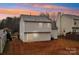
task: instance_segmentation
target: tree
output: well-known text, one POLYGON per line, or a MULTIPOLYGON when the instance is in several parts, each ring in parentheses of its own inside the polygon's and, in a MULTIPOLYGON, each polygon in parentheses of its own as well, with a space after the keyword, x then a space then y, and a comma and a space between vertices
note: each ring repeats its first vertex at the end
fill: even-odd
POLYGON ((50 13, 41 13, 40 16, 46 16, 48 19, 50 17, 49 14, 50 13))
POLYGON ((17 32, 19 32, 19 22, 20 18, 18 17, 12 17, 14 18, 10 17, 6 17, 8 18, 2 20, 0 23, 0 29, 2 29, 6 27, 10 29, 12 32, 12 33, 17 32))
POLYGON ((5 26, 6 20, 4 18, 0 23, 0 29, 3 29, 5 26))

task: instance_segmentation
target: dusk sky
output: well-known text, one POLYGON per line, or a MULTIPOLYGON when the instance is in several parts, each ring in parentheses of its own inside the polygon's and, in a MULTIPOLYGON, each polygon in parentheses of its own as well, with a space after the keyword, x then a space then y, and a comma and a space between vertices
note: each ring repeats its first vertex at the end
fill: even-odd
POLYGON ((67 3, 0 3, 0 19, 6 18, 8 16, 10 17, 19 16, 20 14, 24 14, 31 15, 29 14, 34 15, 39 15, 41 13, 48 13, 52 16, 57 14, 57 12, 62 12, 68 14, 70 14, 79 15, 79 4, 77 3, 69 3, 71 4, 67 3))

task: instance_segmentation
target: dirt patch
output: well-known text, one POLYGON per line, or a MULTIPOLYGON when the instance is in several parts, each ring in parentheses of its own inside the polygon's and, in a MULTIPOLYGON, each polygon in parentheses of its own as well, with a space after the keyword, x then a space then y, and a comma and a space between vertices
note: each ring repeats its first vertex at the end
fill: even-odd
POLYGON ((9 46, 8 48, 7 46, 8 50, 6 50, 3 54, 7 55, 5 54, 12 55, 72 55, 79 54, 79 41, 75 41, 63 39, 62 40, 58 39, 60 40, 55 40, 40 42, 35 42, 23 43, 22 41, 15 39, 12 40, 14 41, 9 42, 9 46))

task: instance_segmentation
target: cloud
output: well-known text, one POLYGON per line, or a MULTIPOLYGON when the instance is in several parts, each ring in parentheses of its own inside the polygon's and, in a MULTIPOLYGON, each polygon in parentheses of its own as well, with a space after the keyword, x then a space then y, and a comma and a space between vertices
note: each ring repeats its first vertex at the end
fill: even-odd
POLYGON ((27 10, 19 9, 0 9, 0 14, 7 14, 12 15, 25 14, 29 14, 33 15, 37 15, 41 12, 31 10, 27 10))
POLYGON ((40 12, 32 10, 28 10, 18 9, 6 9, 2 8, 4 9, 0 8, 0 19, 6 18, 7 17, 11 17, 16 16, 21 14, 32 15, 39 15, 40 13, 40 12))
POLYGON ((76 10, 72 10, 72 9, 66 7, 53 5, 44 3, 29 3, 31 4, 27 3, 29 4, 23 3, 25 4, 21 3, 23 4, 18 4, 22 6, 27 6, 27 4, 30 8, 30 6, 34 8, 34 9, 37 8, 38 9, 39 7, 41 11, 44 10, 43 12, 47 12, 51 14, 53 12, 57 13, 58 12, 68 13, 69 15, 69 13, 72 14, 78 14, 79 13, 78 9, 76 12, 76 10))
POLYGON ((32 4, 32 6, 37 7, 50 9, 69 9, 66 7, 58 6, 54 5, 46 4, 32 4))
POLYGON ((0 8, 0 15, 1 13, 0 18, 4 17, 2 18, 9 16, 10 16, 14 15, 12 16, 17 15, 24 14, 31 15, 29 14, 34 15, 38 15, 42 12, 46 13, 47 12, 52 16, 57 15, 58 12, 62 12, 66 14, 68 14, 79 15, 79 10, 72 10, 72 9, 61 6, 58 6, 44 3, 18 3, 15 5, 19 7, 15 8, 0 8), (1 15, 4 14, 6 15, 1 15))
POLYGON ((19 17, 19 15, 14 15, 4 14, 0 14, 0 20, 5 19, 7 18, 5 17, 16 17, 14 16, 19 17))

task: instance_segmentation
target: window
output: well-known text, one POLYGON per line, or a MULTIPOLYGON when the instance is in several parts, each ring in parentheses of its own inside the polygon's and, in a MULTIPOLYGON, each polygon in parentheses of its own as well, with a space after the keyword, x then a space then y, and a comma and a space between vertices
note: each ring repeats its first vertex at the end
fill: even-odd
POLYGON ((79 21, 79 19, 74 19, 74 25, 78 25, 79 21))

